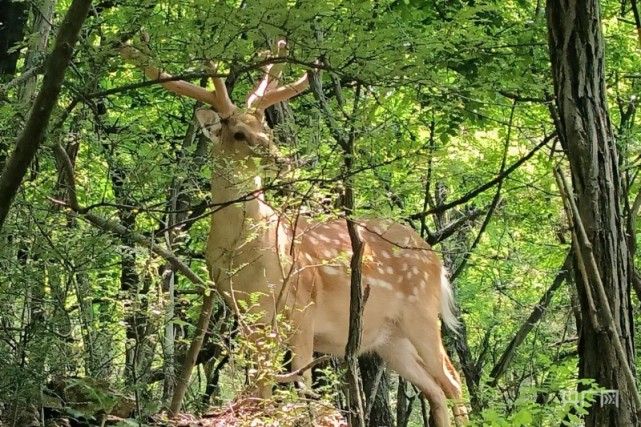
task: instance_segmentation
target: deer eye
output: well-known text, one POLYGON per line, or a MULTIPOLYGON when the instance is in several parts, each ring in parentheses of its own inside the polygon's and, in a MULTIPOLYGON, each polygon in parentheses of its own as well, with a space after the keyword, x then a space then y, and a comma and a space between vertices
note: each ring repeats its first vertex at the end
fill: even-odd
POLYGON ((233 134, 233 138, 237 141, 244 141, 246 138, 245 134, 242 132, 238 131, 233 134))

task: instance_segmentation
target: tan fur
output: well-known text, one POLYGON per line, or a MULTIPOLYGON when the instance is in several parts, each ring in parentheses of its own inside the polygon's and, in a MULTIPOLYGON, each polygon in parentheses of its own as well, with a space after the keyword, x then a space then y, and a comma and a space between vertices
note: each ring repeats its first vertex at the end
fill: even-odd
MULTIPOLYGON (((260 293, 259 305, 252 310, 265 312, 263 322, 271 322, 277 312, 285 314, 294 325, 295 333, 290 342, 293 354, 293 369, 298 369, 310 362, 314 351, 342 356, 348 339, 351 244, 344 219, 319 223, 300 217, 296 225, 281 217, 265 202, 255 157, 272 158, 278 153, 271 141, 255 135, 266 135, 258 115, 240 113, 224 121, 213 151, 215 165, 212 181, 212 196, 214 204, 225 205, 251 195, 249 200, 230 204, 214 213, 206 253, 212 277, 231 306, 253 293, 260 293), (251 133, 245 143, 234 140, 233 135, 239 131, 251 133)), ((450 425, 445 398, 458 400, 454 410, 458 420, 466 420, 466 409, 461 403, 461 383, 441 343, 440 325, 442 265, 438 257, 416 232, 406 226, 386 220, 363 220, 357 222, 360 236, 365 245, 362 268, 362 286, 368 297, 364 307, 361 353, 376 352, 396 371, 421 389, 430 402, 432 415, 437 426, 450 425)))
MULTIPOLYGON (((271 322, 276 313, 284 313, 293 325, 295 332, 291 340, 294 370, 303 367, 311 360, 313 351, 342 355, 347 341, 350 297, 350 270, 351 246, 344 219, 320 223, 301 218, 294 224, 280 216, 265 202, 257 162, 273 168, 279 157, 263 119, 263 111, 271 105, 295 96, 308 86, 306 75, 288 86, 277 86, 283 63, 267 65, 264 76, 247 99, 247 106, 251 113, 240 112, 230 99, 223 80, 217 77, 212 78, 215 88, 213 92, 185 81, 172 80, 170 75, 156 67, 144 53, 130 46, 124 46, 120 51, 124 58, 142 67, 148 78, 164 80, 161 84, 169 90, 211 105, 216 111, 198 110, 197 117, 204 131, 213 141, 212 201, 215 206, 206 251, 206 258, 212 279, 229 304, 235 309, 254 292, 262 295, 253 311, 264 312, 263 322, 271 322)), ((420 389, 430 402, 432 419, 437 427, 450 425, 445 397, 456 400, 454 412, 457 423, 467 421, 467 411, 461 401, 461 383, 441 343, 439 312, 450 327, 455 321, 449 307, 450 290, 438 257, 416 232, 403 225, 381 220, 361 220, 358 229, 365 246, 362 268, 362 286, 368 297, 364 308, 361 352, 376 352, 397 372, 420 389)), ((285 42, 279 42, 279 52, 285 49, 285 42)))

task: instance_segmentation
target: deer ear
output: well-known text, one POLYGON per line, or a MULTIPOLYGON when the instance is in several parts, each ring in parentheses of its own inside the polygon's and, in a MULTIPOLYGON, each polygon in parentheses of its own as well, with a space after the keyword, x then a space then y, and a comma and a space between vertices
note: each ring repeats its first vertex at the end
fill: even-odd
POLYGON ((221 126, 220 117, 216 112, 210 109, 198 109, 195 114, 198 121, 204 134, 213 141, 217 141, 220 135, 221 126))

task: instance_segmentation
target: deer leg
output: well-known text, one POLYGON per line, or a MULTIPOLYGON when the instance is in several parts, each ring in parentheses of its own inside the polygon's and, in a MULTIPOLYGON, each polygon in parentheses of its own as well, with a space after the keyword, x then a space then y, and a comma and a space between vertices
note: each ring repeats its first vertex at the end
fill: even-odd
MULTIPOLYGON (((291 370, 295 373, 308 366, 312 362, 313 356, 314 335, 313 324, 313 307, 309 307, 297 313, 293 323, 298 326, 290 341, 290 346, 292 354, 291 370)), ((302 378, 303 390, 311 390, 312 382, 312 376, 311 369, 306 369, 299 374, 302 378)))
POLYGON ((459 396, 447 397, 454 400, 454 405, 453 409, 455 420, 457 425, 462 425, 469 420, 468 415, 467 408, 462 401, 461 384, 461 380, 459 374, 454 367, 444 347, 442 347, 442 352, 444 359, 444 363, 446 371, 449 375, 451 383, 455 385, 455 389, 459 391, 459 396))
MULTIPOLYGON (((248 375, 248 379, 250 383, 255 382, 255 389, 252 393, 252 396, 267 400, 272 398, 272 384, 268 379, 259 377, 263 372, 264 367, 259 354, 252 354, 252 361, 249 366, 256 373, 248 375)), ((256 349, 260 347, 260 343, 264 338, 267 326, 263 323, 251 324, 253 325, 242 324, 241 327, 242 334, 244 339, 250 342, 253 349, 256 349)))
POLYGON ((440 385, 447 398, 455 401, 453 410, 457 424, 467 421, 467 410, 462 402, 462 390, 459 376, 456 372, 443 346, 438 320, 432 316, 408 311, 407 316, 404 320, 405 326, 404 331, 415 348, 427 370, 440 385), (418 329, 416 325, 424 325, 418 329))
POLYGON ((429 401, 430 407, 430 416, 433 423, 436 427, 450 427, 447 403, 445 395, 441 387, 437 382, 428 372, 416 351, 410 340, 402 336, 402 332, 398 331, 390 340, 376 351, 388 364, 395 371, 404 378, 417 386, 429 401))

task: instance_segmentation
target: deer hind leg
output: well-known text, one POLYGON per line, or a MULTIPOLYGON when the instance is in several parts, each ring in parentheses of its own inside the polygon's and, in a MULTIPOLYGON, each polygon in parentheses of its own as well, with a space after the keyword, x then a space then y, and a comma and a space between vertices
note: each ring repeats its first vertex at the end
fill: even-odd
POLYGON ((462 401, 462 389, 459 375, 454 368, 443 346, 440 331, 438 320, 432 316, 421 313, 408 311, 404 324, 403 332, 407 335, 424 364, 429 374, 433 376, 449 399, 455 401, 453 410, 457 426, 467 421, 467 410, 462 401), (424 325, 418 328, 417 325, 424 325))
POLYGON ((391 368, 404 378, 417 386, 429 401, 430 407, 430 416, 433 423, 436 427, 449 427, 450 425, 446 397, 442 389, 438 383, 428 372, 410 340, 402 336, 402 332, 392 333, 392 338, 376 351, 387 363, 391 368))
POLYGON ((445 348, 442 345, 441 350, 443 355, 445 368, 450 377, 451 382, 453 383, 458 391, 458 396, 449 396, 447 397, 454 400, 454 405, 453 409, 455 420, 457 425, 462 425, 469 420, 468 415, 467 408, 462 401, 462 397, 461 388, 462 390, 460 375, 456 370, 446 352, 445 348))

